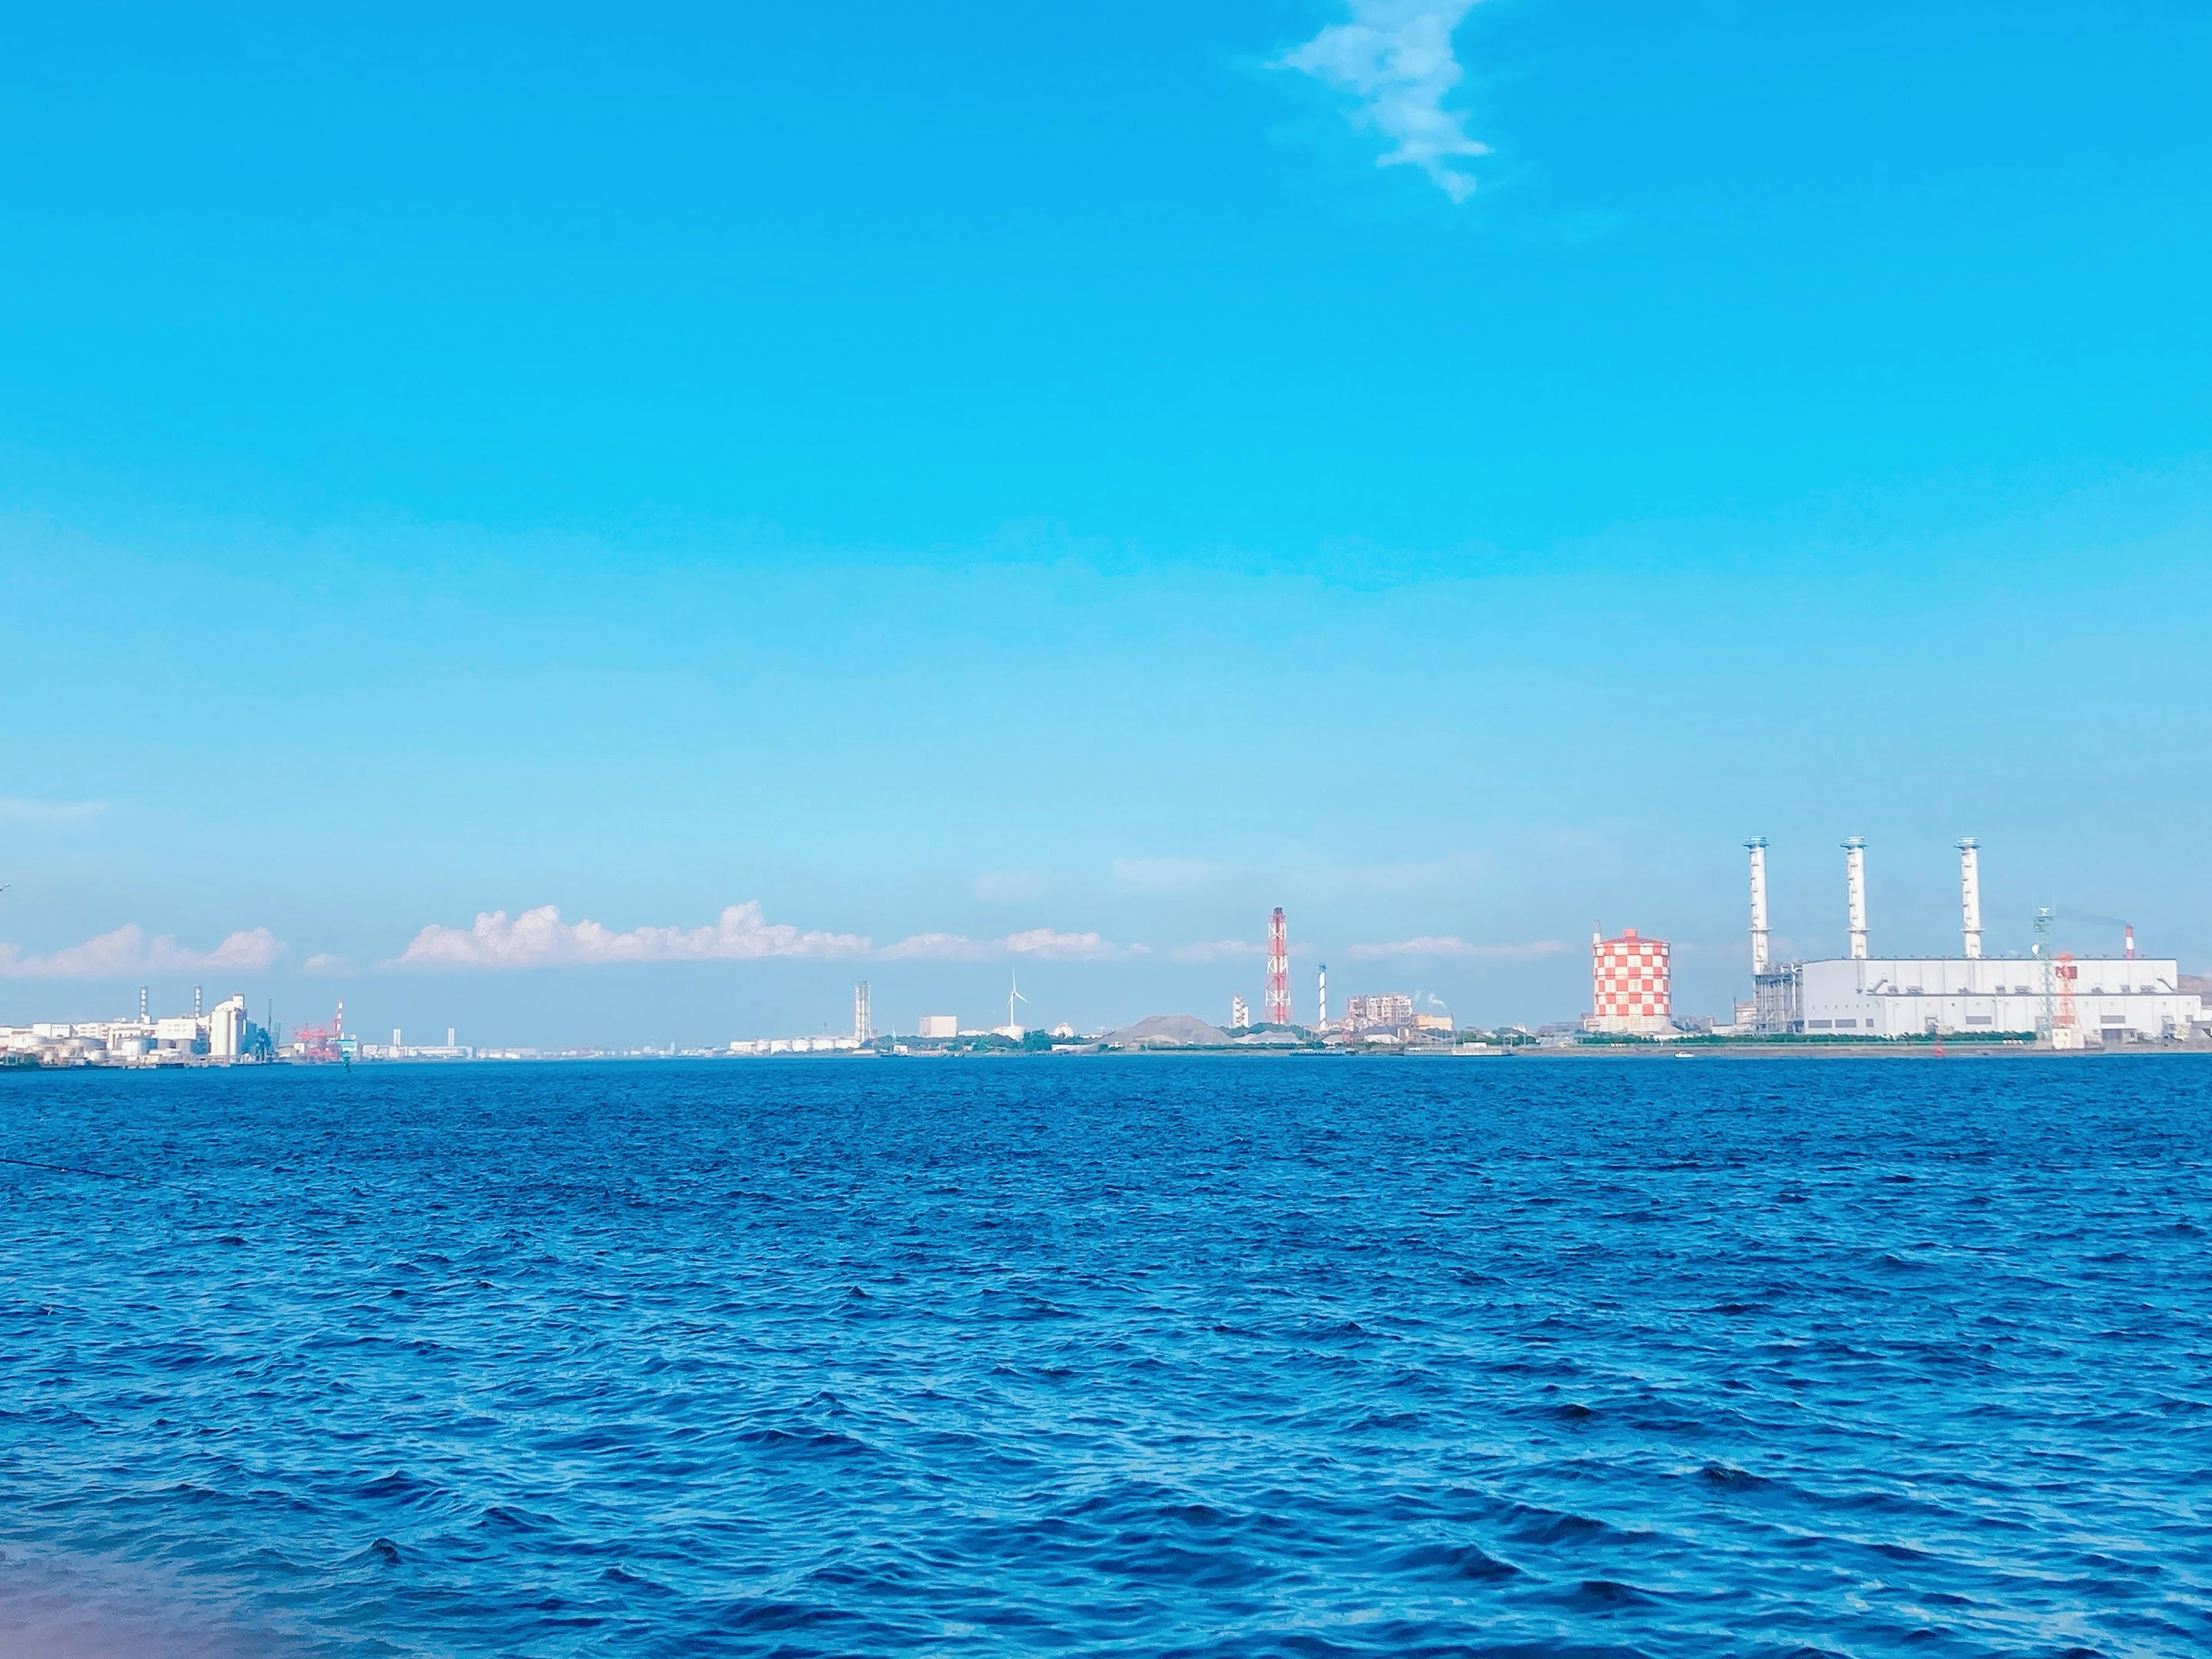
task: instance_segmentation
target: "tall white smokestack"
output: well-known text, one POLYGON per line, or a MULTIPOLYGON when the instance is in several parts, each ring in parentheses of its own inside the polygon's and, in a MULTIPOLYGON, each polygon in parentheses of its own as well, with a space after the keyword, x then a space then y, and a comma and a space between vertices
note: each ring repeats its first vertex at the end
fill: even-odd
POLYGON ((1846 853, 1847 890, 1850 958, 1863 959, 1869 955, 1864 875, 1864 837, 1852 836, 1842 842, 1846 853))
POLYGON ((1755 975, 1767 972, 1770 957, 1765 857, 1766 840, 1758 836, 1744 843, 1749 854, 1750 928, 1753 969, 1755 975))
POLYGON ((1978 874, 1978 842, 1970 836, 1955 843, 1960 856, 1960 885, 1965 957, 1975 960, 1982 956, 1982 928, 1978 874))
POLYGON ((1325 1030, 1328 1028, 1328 1001, 1326 963, 1318 966, 1317 986, 1317 1016, 1316 1029, 1325 1030))

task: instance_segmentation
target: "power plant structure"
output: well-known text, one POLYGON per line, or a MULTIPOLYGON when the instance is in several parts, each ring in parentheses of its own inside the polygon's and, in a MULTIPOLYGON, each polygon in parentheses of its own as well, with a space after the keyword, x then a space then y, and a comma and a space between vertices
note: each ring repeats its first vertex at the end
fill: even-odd
MULTIPOLYGON (((1594 929, 1592 942, 1593 1012, 1583 1022, 1585 1030, 1610 1035, 1662 1036, 1672 1032, 1669 946, 1665 940, 1643 938, 1632 927, 1610 940, 1594 929)), ((1755 902, 1764 907, 1763 879, 1754 889, 1755 902)))
POLYGON ((1986 956, 1984 952, 1977 840, 1959 840, 1962 953, 1955 957, 1875 957, 1870 952, 1863 836, 1844 840, 1848 957, 1775 963, 1770 961, 1765 838, 1745 842, 1749 855, 1754 1031, 1763 1035, 1831 1034, 1886 1039, 1955 1034, 2035 1036, 2060 1048, 2185 1037, 2208 1018, 2199 994, 2182 991, 2178 959, 2137 957, 2130 927, 2122 957, 2078 957, 2051 951, 2048 911, 2038 914, 2035 951, 2027 957, 1986 956))
POLYGON ((1265 994, 1265 1023, 1273 1025, 1288 1026, 1293 1024, 1289 987, 1286 922, 1284 909, 1279 906, 1272 911, 1268 927, 1268 946, 1265 994))
POLYGON ((854 989, 854 1038, 857 1042, 864 1044, 871 1041, 874 1035, 872 1023, 870 985, 866 981, 856 982, 854 989))
POLYGON ((1750 855, 1749 874, 1753 970, 1755 977, 1768 972, 1770 958, 1765 854, 1767 846, 1765 837, 1757 837, 1743 843, 1750 855))
POLYGON ((1329 1024, 1328 982, 1328 971, 1325 963, 1318 966, 1317 982, 1317 1014, 1315 1030, 1327 1031, 1329 1024))

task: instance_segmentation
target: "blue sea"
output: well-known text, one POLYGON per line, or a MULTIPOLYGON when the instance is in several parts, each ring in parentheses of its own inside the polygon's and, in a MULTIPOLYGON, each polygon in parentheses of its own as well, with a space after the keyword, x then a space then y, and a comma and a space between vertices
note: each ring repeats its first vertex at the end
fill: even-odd
POLYGON ((56 1655, 1881 1655, 2201 1654, 2212 1645, 2212 1065, 2186 1057, 1952 1059, 1899 1060, 1179 1059, 665 1063, 1 1075, 0 1267, 0 1656, 56 1655))

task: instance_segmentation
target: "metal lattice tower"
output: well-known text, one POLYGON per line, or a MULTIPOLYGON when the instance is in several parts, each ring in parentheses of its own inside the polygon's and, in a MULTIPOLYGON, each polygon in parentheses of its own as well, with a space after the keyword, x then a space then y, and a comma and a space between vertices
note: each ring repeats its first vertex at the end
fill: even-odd
POLYGON ((1292 1024, 1288 976, 1286 921, 1282 907, 1273 908, 1269 921, 1265 1017, 1267 1024, 1287 1026, 1292 1024))
POLYGON ((867 981, 856 982, 854 993, 854 1035, 856 1041, 865 1043, 872 1039, 870 987, 867 981))

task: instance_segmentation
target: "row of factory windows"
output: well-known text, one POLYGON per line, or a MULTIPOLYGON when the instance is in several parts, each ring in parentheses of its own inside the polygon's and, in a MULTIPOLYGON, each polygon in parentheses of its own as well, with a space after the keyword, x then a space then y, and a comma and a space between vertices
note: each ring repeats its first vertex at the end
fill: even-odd
MULTIPOLYGON (((1832 1020, 1808 1019, 1805 1024, 1808 1030, 1857 1030, 1862 1023, 1855 1018, 1841 1018, 1832 1020)), ((1993 1015, 1967 1013, 1963 1023, 1969 1026, 1993 1026, 1996 1020, 1993 1015)), ((2110 1026, 2125 1025, 2127 1022, 2126 1016, 2117 1014, 2103 1014, 2099 1017, 2100 1024, 2110 1026)), ((1875 1030, 1878 1022, 1869 1018, 1863 1022, 1865 1029, 1875 1030)))

